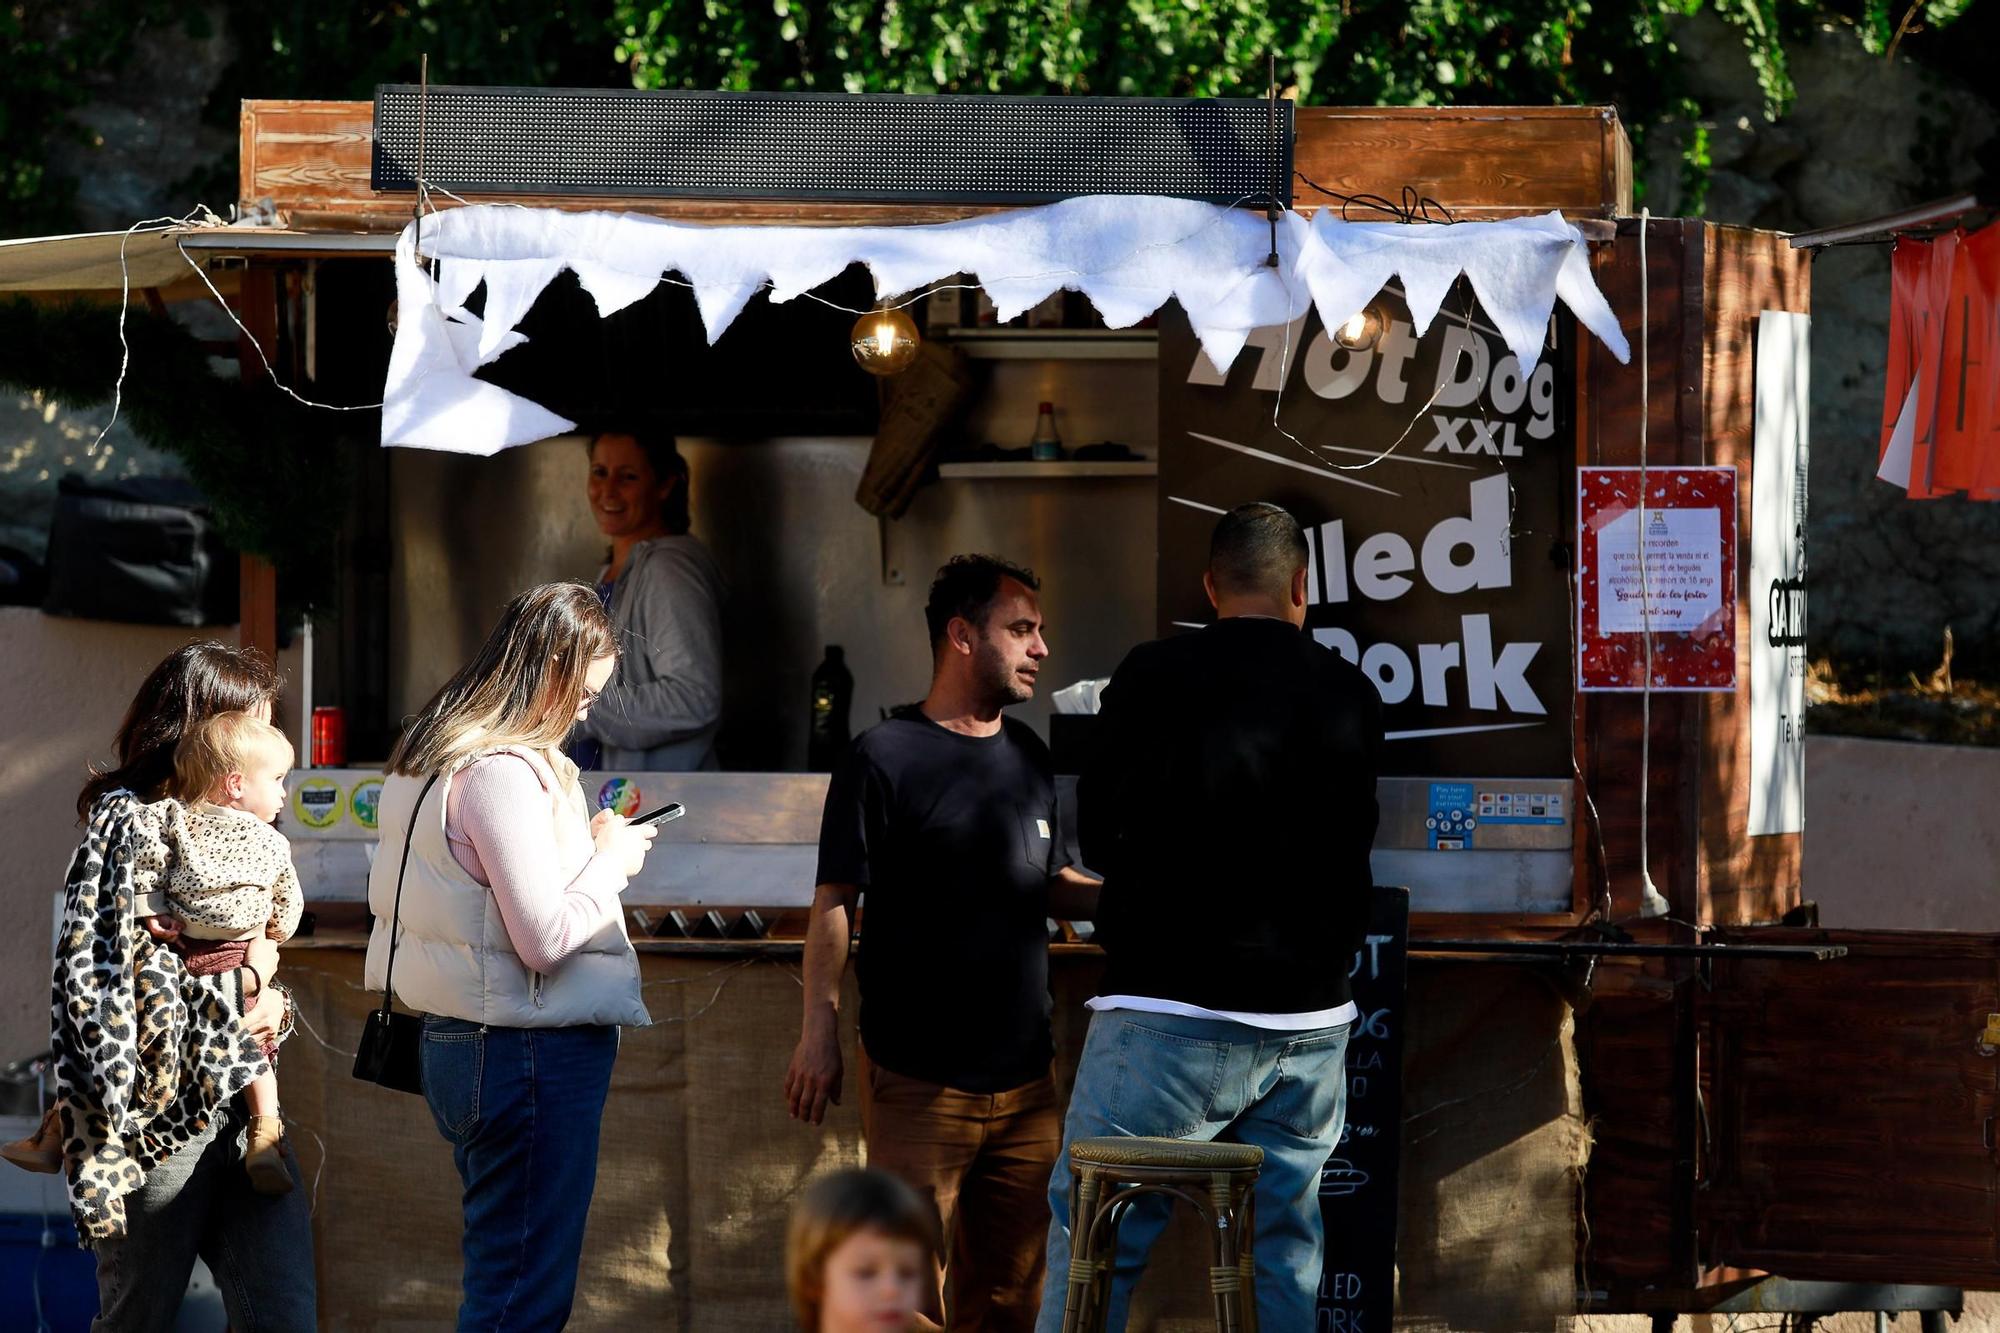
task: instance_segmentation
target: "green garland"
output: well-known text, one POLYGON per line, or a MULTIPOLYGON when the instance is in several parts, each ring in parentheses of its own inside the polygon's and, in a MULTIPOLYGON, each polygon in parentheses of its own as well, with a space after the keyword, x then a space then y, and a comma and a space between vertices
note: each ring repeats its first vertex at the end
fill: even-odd
MULTIPOLYGON (((349 486, 346 456, 334 434, 331 414, 303 407, 265 383, 251 384, 216 374, 199 339, 173 319, 135 308, 128 311, 125 332, 131 355, 121 394, 120 416, 147 445, 178 458, 207 499, 222 537, 237 550, 266 558, 278 569, 281 601, 291 611, 327 604, 334 583, 335 557, 349 486)), ((0 303, 0 387, 38 393, 74 411, 110 407, 121 359, 117 307, 81 303, 41 306, 19 298, 0 303)))

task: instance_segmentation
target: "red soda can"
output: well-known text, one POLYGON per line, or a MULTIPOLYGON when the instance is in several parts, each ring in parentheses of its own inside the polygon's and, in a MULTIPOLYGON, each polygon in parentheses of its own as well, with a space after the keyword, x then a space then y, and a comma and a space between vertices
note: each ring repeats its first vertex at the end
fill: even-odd
POLYGON ((343 709, 337 706, 317 706, 312 712, 310 766, 332 768, 344 767, 346 762, 345 725, 343 709))

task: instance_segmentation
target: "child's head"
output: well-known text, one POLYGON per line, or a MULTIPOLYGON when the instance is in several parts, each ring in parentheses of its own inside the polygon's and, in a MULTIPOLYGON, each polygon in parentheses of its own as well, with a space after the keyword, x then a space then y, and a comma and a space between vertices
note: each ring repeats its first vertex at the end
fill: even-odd
POLYGON ((880 1171, 852 1169, 825 1175, 808 1186, 791 1215, 787 1245, 787 1278, 791 1301, 804 1333, 904 1333, 922 1304, 927 1285, 934 1283, 935 1215, 907 1184, 880 1171))
POLYGON ((228 712, 213 717, 185 734, 175 750, 175 795, 186 801, 205 800, 254 814, 271 823, 285 806, 284 782, 294 760, 294 750, 284 733, 269 723, 244 712, 228 712))

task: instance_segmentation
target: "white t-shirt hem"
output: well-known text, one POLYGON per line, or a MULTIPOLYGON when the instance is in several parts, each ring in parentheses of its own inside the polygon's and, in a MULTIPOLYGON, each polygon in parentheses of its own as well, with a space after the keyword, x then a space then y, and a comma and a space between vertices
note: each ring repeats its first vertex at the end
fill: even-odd
POLYGON ((1270 1031, 1298 1031, 1337 1026, 1354 1021, 1358 1016, 1358 1006, 1352 1001, 1330 1009, 1293 1013, 1269 1013, 1215 1010, 1171 1000, 1129 995, 1094 996, 1085 1007, 1098 1012, 1120 1010, 1231 1022, 1270 1031))

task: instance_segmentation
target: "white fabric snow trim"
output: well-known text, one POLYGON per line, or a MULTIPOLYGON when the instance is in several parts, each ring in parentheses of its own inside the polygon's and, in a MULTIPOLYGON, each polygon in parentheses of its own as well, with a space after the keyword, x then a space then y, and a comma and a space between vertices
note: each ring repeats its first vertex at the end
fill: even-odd
POLYGON ((1366 306, 1391 279, 1401 278, 1419 336, 1427 329, 1454 280, 1463 272, 1526 374, 1538 361, 1549 317, 1558 298, 1623 361, 1630 359, 1627 341, 1591 276, 1584 237, 1556 213, 1528 219, 1437 225, 1344 223, 1324 209, 1310 221, 1288 210, 1277 226, 1279 267, 1268 267, 1271 226, 1256 212, 1172 198, 1095 196, 937 225, 839 228, 696 225, 628 214, 580 213, 489 205, 456 209, 424 219, 421 238, 435 278, 416 263, 416 223, 404 231, 395 258, 400 320, 385 387, 382 442, 483 455, 567 431, 575 424, 473 374, 526 339, 514 328, 558 273, 573 271, 604 317, 645 297, 669 272, 689 283, 711 344, 763 285, 782 303, 822 284, 858 261, 871 271, 880 298, 895 298, 962 272, 973 275, 1006 321, 1064 287, 1086 295, 1110 328, 1128 327, 1176 298, 1213 365, 1225 372, 1253 330, 1299 320, 1311 305, 1332 328, 1366 306), (464 302, 484 284, 483 316, 469 314, 464 302))

